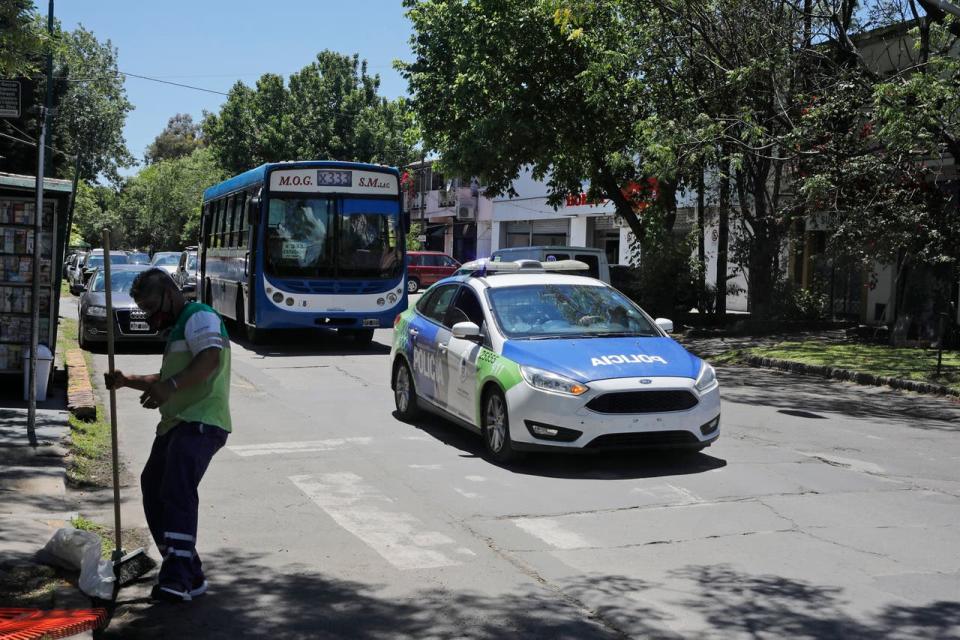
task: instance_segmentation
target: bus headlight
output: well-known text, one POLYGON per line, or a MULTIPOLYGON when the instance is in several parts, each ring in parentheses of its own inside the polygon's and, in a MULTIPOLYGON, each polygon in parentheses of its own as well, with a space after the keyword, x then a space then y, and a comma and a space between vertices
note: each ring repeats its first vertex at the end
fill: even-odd
POLYGON ((391 305, 395 304, 397 300, 397 296, 396 294, 391 292, 387 296, 387 302, 391 305))

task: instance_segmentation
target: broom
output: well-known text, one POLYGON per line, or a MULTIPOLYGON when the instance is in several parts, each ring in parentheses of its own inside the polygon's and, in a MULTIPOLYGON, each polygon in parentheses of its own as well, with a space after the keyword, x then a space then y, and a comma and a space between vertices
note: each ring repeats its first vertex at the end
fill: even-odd
MULTIPOLYGON (((115 532, 115 546, 111 558, 115 575, 114 592, 114 601, 120 587, 127 585, 152 569, 157 564, 140 548, 125 554, 122 546, 119 481, 118 433, 116 411, 116 393, 112 385, 109 390, 110 405, 113 485, 115 532)), ((111 269, 109 229, 105 228, 102 232, 102 243, 104 255, 103 269, 104 273, 108 360, 108 371, 112 378, 115 370, 114 326, 115 320, 112 304, 111 269)))

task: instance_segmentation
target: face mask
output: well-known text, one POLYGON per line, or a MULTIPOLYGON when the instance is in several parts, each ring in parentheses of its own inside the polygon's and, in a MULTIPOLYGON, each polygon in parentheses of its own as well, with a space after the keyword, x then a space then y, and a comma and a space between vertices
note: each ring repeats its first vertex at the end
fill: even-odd
POLYGON ((167 294, 165 290, 161 302, 156 311, 151 314, 147 317, 147 321, 152 330, 160 332, 174 325, 176 319, 171 312, 163 309, 167 299, 167 294))

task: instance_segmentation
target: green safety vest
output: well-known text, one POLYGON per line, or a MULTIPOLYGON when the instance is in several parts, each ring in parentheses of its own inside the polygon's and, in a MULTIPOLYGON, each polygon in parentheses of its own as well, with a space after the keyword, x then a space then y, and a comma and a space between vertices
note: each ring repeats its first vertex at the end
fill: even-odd
MULTIPOLYGON (((204 382, 188 389, 174 391, 169 400, 160 407, 161 420, 157 428, 157 435, 162 435, 181 422, 198 422, 219 427, 228 432, 232 431, 229 404, 231 349, 229 337, 222 319, 220 319, 220 332, 222 343, 219 366, 214 373, 204 382)), ((193 301, 184 307, 169 335, 164 353, 160 374, 161 380, 169 379, 184 370, 194 357, 185 341, 185 325, 194 313, 205 311, 216 313, 210 306, 193 301)))

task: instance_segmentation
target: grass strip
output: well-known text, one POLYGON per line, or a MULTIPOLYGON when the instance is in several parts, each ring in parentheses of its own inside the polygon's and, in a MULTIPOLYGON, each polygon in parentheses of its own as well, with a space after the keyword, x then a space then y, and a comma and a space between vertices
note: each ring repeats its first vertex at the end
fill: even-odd
POLYGON ((727 352, 710 360, 719 364, 728 364, 741 361, 745 355, 773 358, 817 366, 826 366, 879 376, 943 385, 960 392, 960 354, 956 351, 943 351, 942 375, 936 376, 937 351, 923 348, 896 348, 884 345, 853 343, 831 343, 814 340, 800 342, 790 341, 767 347, 758 347, 737 351, 727 352))
MULTIPOLYGON (((97 403, 95 421, 86 422, 72 415, 68 418, 71 431, 70 446, 71 458, 66 474, 69 481, 76 486, 112 487, 111 450, 111 429, 109 421, 105 419, 105 410, 101 403, 97 403)), ((68 349, 78 348, 78 322, 72 319, 61 317, 58 339, 58 348, 62 354, 68 349)), ((83 351, 88 373, 93 371, 92 355, 83 351)))

